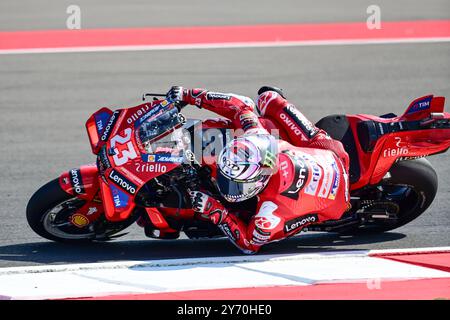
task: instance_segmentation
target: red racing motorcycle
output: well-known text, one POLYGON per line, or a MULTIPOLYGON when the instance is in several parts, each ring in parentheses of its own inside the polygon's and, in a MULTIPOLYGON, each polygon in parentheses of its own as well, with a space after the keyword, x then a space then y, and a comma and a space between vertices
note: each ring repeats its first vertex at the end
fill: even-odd
MULTIPOLYGON (((47 239, 66 242, 105 241, 125 235, 122 231, 135 222, 143 227, 148 238, 176 239, 182 230, 188 238, 207 238, 224 236, 219 228, 195 213, 191 208, 189 190, 206 190, 228 207, 230 212, 235 211, 248 218, 255 212, 256 200, 252 199, 239 203, 227 203, 220 195, 214 182, 215 170, 215 157, 228 140, 233 137, 231 121, 220 119, 195 120, 186 118, 181 112, 182 105, 149 93, 153 100, 134 107, 113 111, 102 107, 85 122, 92 150, 97 157, 96 163, 69 170, 36 191, 29 201, 26 212, 28 223, 36 233, 47 239)), ((444 112, 444 97, 429 95, 413 100, 403 115, 388 114, 380 116, 366 115, 330 115, 319 121, 316 125, 328 132, 330 136, 342 142, 350 156, 351 208, 342 218, 308 226, 307 231, 354 232, 381 232, 394 229, 406 224, 425 212, 435 198, 438 185, 437 173, 424 157, 446 152, 450 146, 450 113, 444 112)), ((268 130, 277 129, 282 140, 291 141, 277 119, 261 118, 261 122, 268 130)))

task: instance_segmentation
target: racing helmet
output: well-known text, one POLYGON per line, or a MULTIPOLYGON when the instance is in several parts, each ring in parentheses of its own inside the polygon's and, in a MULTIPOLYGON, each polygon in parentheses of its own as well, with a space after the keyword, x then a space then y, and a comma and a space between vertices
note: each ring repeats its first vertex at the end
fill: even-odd
POLYGON ((220 194, 229 202, 239 202, 247 200, 259 194, 266 186, 270 178, 276 172, 276 141, 273 136, 266 134, 260 134, 258 135, 246 135, 236 138, 231 141, 224 147, 219 155, 217 163, 217 184, 220 194))

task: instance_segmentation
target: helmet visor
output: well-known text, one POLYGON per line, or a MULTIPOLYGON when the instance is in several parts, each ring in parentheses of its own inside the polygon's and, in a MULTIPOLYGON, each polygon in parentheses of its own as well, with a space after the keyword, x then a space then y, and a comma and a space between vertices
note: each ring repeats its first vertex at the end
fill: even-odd
POLYGON ((217 170, 217 184, 220 192, 225 199, 229 202, 239 202, 247 200, 256 195, 264 188, 265 184, 264 182, 268 180, 269 176, 265 176, 262 180, 249 182, 239 182, 231 180, 220 171, 222 170, 217 170))

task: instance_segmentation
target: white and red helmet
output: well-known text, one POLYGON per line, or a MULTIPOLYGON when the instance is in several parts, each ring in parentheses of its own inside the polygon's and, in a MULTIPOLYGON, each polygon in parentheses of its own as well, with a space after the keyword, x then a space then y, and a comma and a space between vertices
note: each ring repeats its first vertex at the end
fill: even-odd
POLYGON ((219 155, 217 163, 217 183, 220 192, 225 199, 230 202, 239 202, 250 199, 260 193, 266 186, 271 176, 275 172, 276 158, 276 144, 273 137, 266 134, 260 135, 245 135, 234 139, 225 146, 219 155))

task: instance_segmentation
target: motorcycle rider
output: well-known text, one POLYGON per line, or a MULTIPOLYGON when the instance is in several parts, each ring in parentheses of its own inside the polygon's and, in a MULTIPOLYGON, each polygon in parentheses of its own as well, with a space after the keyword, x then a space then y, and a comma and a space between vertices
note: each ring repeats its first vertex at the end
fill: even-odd
POLYGON ((242 128, 245 133, 231 140, 223 149, 217 159, 216 181, 221 194, 227 202, 241 202, 256 196, 258 201, 256 214, 247 223, 236 214, 230 213, 224 205, 209 195, 199 190, 191 191, 191 198, 194 211, 209 219, 223 231, 235 245, 245 253, 255 253, 265 244, 292 236, 311 224, 331 219, 339 219, 349 207, 349 186, 348 182, 349 158, 341 142, 331 139, 326 132, 316 127, 304 117, 302 113, 286 100, 281 89, 267 86, 259 90, 256 105, 250 98, 237 95, 208 91, 204 89, 188 89, 181 87, 172 87, 166 96, 172 100, 206 109, 222 116, 232 121, 235 128, 242 128), (277 140, 263 127, 256 113, 271 119, 280 128, 285 131, 289 141, 277 140))

